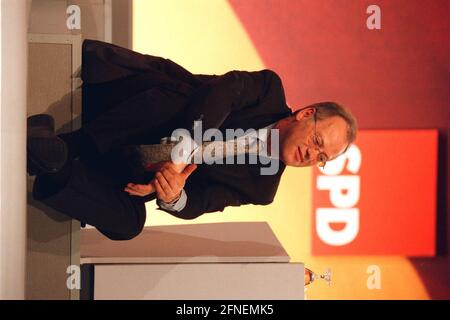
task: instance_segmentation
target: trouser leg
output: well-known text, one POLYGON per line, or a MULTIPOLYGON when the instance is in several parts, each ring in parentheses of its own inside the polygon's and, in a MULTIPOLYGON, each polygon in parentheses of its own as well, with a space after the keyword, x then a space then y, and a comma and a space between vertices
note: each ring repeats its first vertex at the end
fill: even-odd
POLYGON ((118 82, 95 85, 87 85, 83 97, 83 114, 86 118, 80 131, 89 143, 83 143, 83 145, 93 145, 101 155, 113 149, 128 144, 138 144, 140 140, 145 142, 147 137, 155 137, 161 134, 169 135, 173 132, 164 132, 177 125, 177 119, 181 113, 186 102, 187 94, 178 92, 163 88, 163 84, 155 83, 154 75, 148 74, 141 74, 123 79, 118 82))
POLYGON ((75 219, 94 226, 107 237, 114 240, 128 240, 139 234, 144 226, 146 216, 144 203, 142 198, 128 195, 123 189, 123 185, 107 174, 93 169, 78 160, 72 160, 71 165, 71 172, 68 180, 65 184, 55 179, 58 175, 42 175, 37 177, 33 189, 33 197, 51 207, 75 219))
POLYGON ((162 80, 161 77, 154 73, 139 73, 111 81, 93 84, 89 83, 83 83, 82 88, 82 95, 83 111, 83 124, 86 124, 90 122, 101 114, 111 109, 135 95, 158 86, 162 80))
POLYGON ((83 130, 93 141, 98 151, 103 154, 117 147, 142 141, 145 137, 156 136, 163 132, 167 134, 169 135, 173 132, 164 132, 170 128, 175 128, 177 119, 181 113, 185 103, 185 98, 179 94, 159 88, 152 88, 136 95, 117 105, 113 108, 103 113, 89 123, 83 126, 83 130))

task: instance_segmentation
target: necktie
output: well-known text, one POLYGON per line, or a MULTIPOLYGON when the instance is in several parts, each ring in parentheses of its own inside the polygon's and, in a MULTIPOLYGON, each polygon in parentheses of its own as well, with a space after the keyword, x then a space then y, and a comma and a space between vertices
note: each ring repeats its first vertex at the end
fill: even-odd
MULTIPOLYGON (((224 141, 211 141, 203 142, 202 145, 193 152, 188 162, 191 163, 203 163, 207 158, 209 160, 220 157, 225 157, 230 155, 257 154, 264 148, 264 146, 259 139, 252 137, 249 141, 246 139, 236 139, 224 141)), ((134 159, 134 163, 139 163, 144 169, 149 168, 153 165, 160 162, 172 160, 171 156, 173 148, 176 146, 176 142, 164 142, 160 144, 131 146, 127 147, 127 154, 134 159)))

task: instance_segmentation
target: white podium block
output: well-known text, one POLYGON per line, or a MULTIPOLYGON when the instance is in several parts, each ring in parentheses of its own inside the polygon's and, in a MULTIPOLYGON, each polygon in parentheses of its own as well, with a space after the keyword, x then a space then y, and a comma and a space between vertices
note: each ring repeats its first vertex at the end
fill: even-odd
POLYGON ((148 227, 137 237, 129 241, 111 241, 93 229, 82 230, 80 248, 83 271, 82 296, 96 299, 163 299, 167 300, 228 299, 251 300, 304 299, 304 267, 302 263, 289 263, 289 257, 266 222, 237 222, 205 224, 148 227))

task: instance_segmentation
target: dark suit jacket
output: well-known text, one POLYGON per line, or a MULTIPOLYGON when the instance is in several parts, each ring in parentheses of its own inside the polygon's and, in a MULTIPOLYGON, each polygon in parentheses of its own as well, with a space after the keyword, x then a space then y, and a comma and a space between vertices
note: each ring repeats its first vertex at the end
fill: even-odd
MULTIPOLYGON (((203 130, 216 127, 225 133, 225 129, 258 129, 269 125, 291 114, 291 110, 287 107, 281 79, 275 72, 267 69, 251 72, 234 70, 221 75, 209 75, 193 74, 169 59, 138 53, 125 48, 95 40, 83 40, 83 60, 82 77, 84 85, 95 84, 113 81, 139 73, 148 75, 146 81, 167 90, 175 91, 186 97, 182 111, 178 107, 151 105, 162 113, 172 112, 176 121, 167 121, 166 129, 153 134, 147 141, 157 141, 166 134, 177 128, 185 128, 191 131, 194 120, 202 119, 203 130)), ((280 160, 278 173, 274 175, 260 175, 261 164, 229 165, 199 165, 186 182, 185 189, 188 200, 185 208, 179 212, 166 212, 183 219, 193 219, 207 212, 222 211, 227 206, 237 206, 245 204, 255 204, 266 205, 272 202, 278 187, 280 178, 285 166, 280 160)), ((84 98, 83 113, 88 114, 93 111, 85 109, 88 102, 84 98)), ((154 194, 145 200, 156 198, 154 194)))

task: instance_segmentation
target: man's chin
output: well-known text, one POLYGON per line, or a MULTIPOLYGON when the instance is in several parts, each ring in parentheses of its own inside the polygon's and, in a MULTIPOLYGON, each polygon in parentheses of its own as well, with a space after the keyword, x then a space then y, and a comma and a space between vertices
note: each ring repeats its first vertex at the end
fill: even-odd
POLYGON ((281 156, 280 158, 283 163, 287 166, 298 167, 303 167, 307 166, 307 165, 301 162, 300 162, 296 159, 292 157, 287 157, 281 156))

